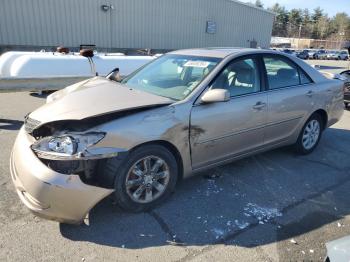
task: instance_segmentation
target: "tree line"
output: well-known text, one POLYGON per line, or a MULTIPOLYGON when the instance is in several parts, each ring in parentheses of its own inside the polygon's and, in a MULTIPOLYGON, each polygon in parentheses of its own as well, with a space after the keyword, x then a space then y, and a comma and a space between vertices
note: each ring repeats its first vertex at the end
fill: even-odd
MULTIPOLYGON (((283 6, 277 3, 266 9, 276 13, 272 33, 273 36, 285 37, 304 38, 334 40, 338 41, 341 40, 350 40, 350 18, 348 14, 344 12, 338 12, 335 16, 331 17, 323 10, 319 7, 318 7, 311 11, 308 9, 294 9, 288 10, 283 6)), ((259 7, 265 8, 260 0, 256 0, 255 5, 259 7)))

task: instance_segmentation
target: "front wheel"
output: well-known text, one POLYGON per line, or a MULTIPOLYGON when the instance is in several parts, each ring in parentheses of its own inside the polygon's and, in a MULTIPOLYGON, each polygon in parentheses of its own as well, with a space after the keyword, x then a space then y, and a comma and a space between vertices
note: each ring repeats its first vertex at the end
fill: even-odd
POLYGON ((137 212, 146 211, 153 208, 168 197, 174 190, 178 176, 178 168, 176 160, 172 153, 166 148, 160 145, 144 145, 130 152, 128 159, 123 163, 119 165, 115 163, 116 159, 111 159, 106 162, 105 172, 114 172, 115 178, 115 182, 114 184, 116 200, 119 206, 128 211, 137 212), (118 166, 120 168, 113 168, 118 166))
POLYGON ((323 129, 323 125, 321 117, 317 114, 313 114, 307 121, 303 127, 300 133, 297 141, 295 145, 296 152, 300 154, 308 154, 312 152, 317 146, 320 140, 322 133, 323 129))

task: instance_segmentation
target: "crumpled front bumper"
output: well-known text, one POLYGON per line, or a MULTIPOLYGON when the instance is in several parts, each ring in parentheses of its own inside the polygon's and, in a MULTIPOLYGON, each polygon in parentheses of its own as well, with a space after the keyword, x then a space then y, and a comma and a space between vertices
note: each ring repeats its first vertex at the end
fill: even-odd
POLYGON ((17 138, 11 155, 10 166, 11 176, 17 192, 22 201, 32 212, 41 217, 61 222, 70 223, 80 223, 86 216, 89 211, 93 207, 102 199, 113 192, 115 190, 96 187, 83 183, 78 175, 67 175, 56 172, 50 169, 39 160, 30 147, 35 140, 34 138, 28 135, 22 126, 17 138))

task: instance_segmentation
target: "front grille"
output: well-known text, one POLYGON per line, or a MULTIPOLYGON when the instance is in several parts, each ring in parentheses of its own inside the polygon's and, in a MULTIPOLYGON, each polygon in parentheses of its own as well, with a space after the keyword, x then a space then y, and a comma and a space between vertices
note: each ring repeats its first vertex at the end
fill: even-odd
POLYGON ((39 126, 41 124, 40 121, 35 120, 27 116, 26 115, 24 123, 25 129, 25 131, 29 134, 31 134, 35 128, 39 126))

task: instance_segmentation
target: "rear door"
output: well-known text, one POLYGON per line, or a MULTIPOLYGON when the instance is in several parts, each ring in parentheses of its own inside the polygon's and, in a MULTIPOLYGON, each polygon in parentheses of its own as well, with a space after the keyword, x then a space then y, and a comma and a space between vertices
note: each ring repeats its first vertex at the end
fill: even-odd
POLYGON ((263 56, 263 61, 265 66, 268 85, 268 105, 267 124, 265 134, 265 140, 266 144, 277 144, 283 142, 293 135, 293 134, 301 124, 305 121, 305 117, 309 115, 313 108, 314 104, 313 99, 315 88, 311 78, 297 65, 288 58, 280 55, 269 54, 263 56))
POLYGON ((190 139, 192 155, 192 163, 194 169, 213 164, 250 152, 262 146, 264 142, 264 126, 266 122, 267 110, 267 93, 263 91, 263 85, 261 79, 261 64, 254 56, 248 56, 247 57, 236 59, 229 63, 215 79, 210 86, 211 89, 219 88, 229 90, 231 97, 230 101, 205 104, 194 105, 191 114, 190 139))

